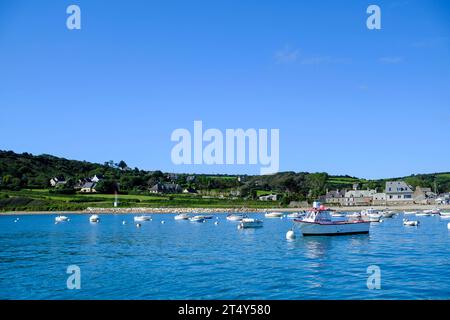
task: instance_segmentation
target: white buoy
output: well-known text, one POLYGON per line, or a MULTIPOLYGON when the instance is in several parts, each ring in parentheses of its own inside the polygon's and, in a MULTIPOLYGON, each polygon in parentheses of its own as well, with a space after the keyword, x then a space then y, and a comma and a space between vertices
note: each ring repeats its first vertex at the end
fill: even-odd
POLYGON ((286 238, 287 240, 291 240, 295 239, 295 234, 293 230, 289 230, 286 234, 286 238))
POLYGON ((136 227, 140 228, 142 226, 140 225, 142 224, 138 223, 137 222, 136 227))
POLYGON ((450 231, 450 224, 449 222, 447 226, 448 228, 450 231))
POLYGON ((213 223, 216 225, 218 225, 220 223, 217 221, 213 223))
POLYGON ((164 224, 166 222, 163 220, 162 219, 161 224, 164 224))
POLYGON ((121 222, 123 223, 121 224, 126 225, 126 221, 125 220, 121 222))

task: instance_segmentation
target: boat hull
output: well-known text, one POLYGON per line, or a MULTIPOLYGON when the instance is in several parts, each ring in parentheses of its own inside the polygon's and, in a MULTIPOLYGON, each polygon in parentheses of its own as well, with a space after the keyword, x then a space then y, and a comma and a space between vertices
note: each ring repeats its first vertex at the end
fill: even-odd
POLYGON ((151 219, 151 217, 147 216, 136 216, 138 217, 134 217, 134 221, 137 222, 150 221, 151 219))
POLYGON ((266 216, 264 217, 269 218, 280 218, 284 215, 281 213, 268 213, 264 215, 266 216))
POLYGON ((181 215, 177 215, 173 218, 176 220, 188 220, 189 218, 189 216, 187 215, 179 214, 181 215))
POLYGON ((242 215, 230 215, 225 218, 229 221, 240 221, 246 217, 242 215))
POLYGON ((340 235, 361 234, 365 234, 369 233, 370 226, 370 222, 354 222, 332 223, 328 223, 306 222, 297 220, 297 222, 301 231, 304 236, 329 236, 340 235))
POLYGON ((245 229, 246 228, 259 228, 263 227, 263 221, 255 219, 243 219, 239 225, 240 227, 245 229))

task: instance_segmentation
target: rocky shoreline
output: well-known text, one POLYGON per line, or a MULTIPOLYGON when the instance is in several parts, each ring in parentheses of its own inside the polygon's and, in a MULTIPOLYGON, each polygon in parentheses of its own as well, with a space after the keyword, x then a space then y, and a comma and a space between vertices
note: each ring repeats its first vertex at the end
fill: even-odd
MULTIPOLYGON (((242 212, 247 213, 255 212, 262 213, 274 211, 289 212, 308 210, 309 208, 305 207, 293 208, 272 208, 268 209, 246 208, 245 207, 241 208, 153 208, 138 207, 134 208, 87 208, 86 210, 78 211, 48 211, 28 212, 20 211, 0 213, 0 215, 13 215, 36 214, 108 214, 163 214, 186 213, 208 214, 221 213, 227 214, 230 213, 242 212)), ((380 210, 405 211, 418 211, 435 208, 438 206, 428 205, 406 205, 404 206, 374 206, 373 208, 380 210)), ((352 211, 359 211, 369 208, 367 207, 358 207, 329 207, 330 209, 341 212, 352 211)), ((450 210, 450 205, 441 205, 437 207, 441 210, 450 210)))

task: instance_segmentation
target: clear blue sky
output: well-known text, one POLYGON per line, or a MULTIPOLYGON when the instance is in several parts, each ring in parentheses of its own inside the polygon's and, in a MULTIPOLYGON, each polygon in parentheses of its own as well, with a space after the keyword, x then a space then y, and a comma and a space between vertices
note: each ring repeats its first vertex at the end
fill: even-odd
POLYGON ((177 172, 240 173, 257 174, 260 166, 174 166, 169 155, 174 143, 170 141, 171 132, 178 127, 192 129, 194 120, 202 120, 206 128, 280 128, 280 171, 321 171, 369 178, 388 177, 450 170, 450 5, 448 1, 412 0, 370 1, 65 1, 0 0, 0 149, 37 154, 47 153, 68 158, 98 162, 123 159, 132 167, 177 172), (366 28, 366 7, 371 4, 380 5, 382 12, 382 30, 372 32, 366 28), (82 30, 70 31, 66 28, 66 7, 71 4, 80 5, 82 13, 82 30))

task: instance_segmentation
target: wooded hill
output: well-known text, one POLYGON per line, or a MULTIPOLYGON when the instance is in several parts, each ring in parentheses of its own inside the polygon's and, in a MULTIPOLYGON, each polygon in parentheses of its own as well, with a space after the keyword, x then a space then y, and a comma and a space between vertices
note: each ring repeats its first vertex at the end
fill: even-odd
POLYGON ((373 180, 360 179, 356 177, 346 176, 334 176, 326 173, 286 172, 263 176, 194 174, 172 174, 159 171, 150 171, 129 168, 124 161, 108 161, 103 164, 61 158, 50 155, 34 155, 27 153, 18 154, 12 151, 0 151, 0 190, 19 191, 25 189, 46 189, 50 188, 49 182, 52 177, 62 177, 68 182, 64 187, 53 191, 67 194, 74 193, 73 186, 78 180, 99 175, 104 178, 96 189, 100 193, 113 193, 117 190, 122 194, 148 194, 148 189, 157 183, 177 183, 183 188, 192 188, 203 194, 219 194, 232 191, 242 198, 255 199, 260 195, 266 193, 277 193, 281 195, 282 202, 286 204, 293 200, 300 201, 313 199, 323 194, 328 190, 339 189, 350 189, 356 182, 362 190, 368 188, 383 191, 386 180, 403 180, 413 186, 429 187, 440 192, 448 192, 450 188, 450 173, 421 174, 402 177, 373 180))

